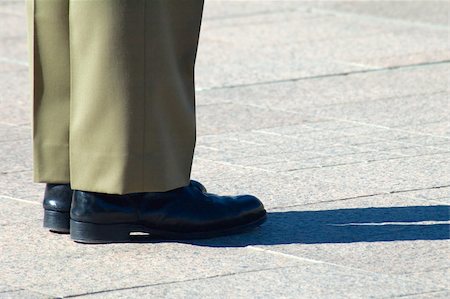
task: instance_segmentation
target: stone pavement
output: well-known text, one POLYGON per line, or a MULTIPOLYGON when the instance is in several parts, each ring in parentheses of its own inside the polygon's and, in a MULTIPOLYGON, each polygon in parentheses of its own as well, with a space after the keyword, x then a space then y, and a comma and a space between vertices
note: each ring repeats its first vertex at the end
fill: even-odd
POLYGON ((214 193, 250 193, 261 197, 269 211, 269 219, 260 229, 240 235, 201 241, 169 242, 150 240, 128 244, 83 245, 72 242, 67 235, 52 234, 41 228, 43 184, 32 184, 31 136, 31 114, 27 62, 25 6, 23 1, 0 1, 0 298, 94 297, 107 298, 450 298, 449 206, 450 202, 450 51, 449 2, 418 1, 410 2, 206 1, 196 70, 198 139, 192 177, 201 181, 214 193))

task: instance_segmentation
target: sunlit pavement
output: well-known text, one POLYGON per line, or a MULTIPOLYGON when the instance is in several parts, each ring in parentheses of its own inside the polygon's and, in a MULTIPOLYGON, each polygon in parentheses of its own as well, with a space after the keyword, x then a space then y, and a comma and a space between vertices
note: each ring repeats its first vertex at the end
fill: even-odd
POLYGON ((0 0, 0 298, 94 297, 107 298, 450 298, 449 208, 450 200, 450 86, 449 2, 390 2, 206 1, 196 69, 198 135, 192 177, 204 183, 210 192, 225 194, 249 193, 260 197, 269 211, 269 220, 259 229, 239 235, 202 241, 167 242, 141 237, 129 244, 83 245, 72 242, 68 235, 52 234, 42 228, 43 211, 41 206, 44 184, 32 183, 31 106, 28 67, 25 2, 0 0))

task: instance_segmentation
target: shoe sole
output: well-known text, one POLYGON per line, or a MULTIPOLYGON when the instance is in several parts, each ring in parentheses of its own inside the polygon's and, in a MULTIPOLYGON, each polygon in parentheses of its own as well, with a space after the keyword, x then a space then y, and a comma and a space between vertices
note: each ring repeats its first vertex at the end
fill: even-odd
POLYGON ((185 233, 181 233, 154 229, 150 229, 142 225, 120 224, 95 224, 76 221, 71 219, 70 222, 70 231, 71 239, 76 242, 93 244, 112 243, 128 242, 132 241, 131 233, 144 233, 149 234, 149 237, 153 237, 157 239, 172 240, 190 240, 210 238, 234 234, 247 231, 260 225, 266 221, 267 215, 264 216, 250 223, 222 230, 207 232, 185 233))
POLYGON ((68 212, 63 212, 51 210, 44 210, 44 216, 43 227, 48 229, 52 232, 66 234, 70 233, 70 213, 68 212))

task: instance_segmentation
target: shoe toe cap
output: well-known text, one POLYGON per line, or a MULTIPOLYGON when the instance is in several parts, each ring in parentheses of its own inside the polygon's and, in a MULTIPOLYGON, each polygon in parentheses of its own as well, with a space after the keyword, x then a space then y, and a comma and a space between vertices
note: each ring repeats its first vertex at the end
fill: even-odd
POLYGON ((236 200, 238 203, 240 211, 241 211, 241 215, 244 216, 251 218, 258 218, 262 217, 267 214, 263 204, 256 196, 250 195, 241 195, 236 198, 236 200))

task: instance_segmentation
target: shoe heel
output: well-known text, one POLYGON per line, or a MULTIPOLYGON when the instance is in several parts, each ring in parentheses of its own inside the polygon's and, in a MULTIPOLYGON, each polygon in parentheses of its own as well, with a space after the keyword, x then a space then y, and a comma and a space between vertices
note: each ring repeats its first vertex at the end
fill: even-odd
POLYGON ((84 243, 104 243, 121 242, 125 242, 130 240, 130 234, 131 230, 129 225, 125 224, 100 224, 88 223, 76 221, 71 219, 70 222, 70 233, 71 239, 77 242, 84 243))
POLYGON ((51 232, 62 233, 69 233, 70 231, 70 217, 69 212, 64 212, 49 210, 44 210, 44 215, 43 226, 44 228, 48 228, 51 232))

